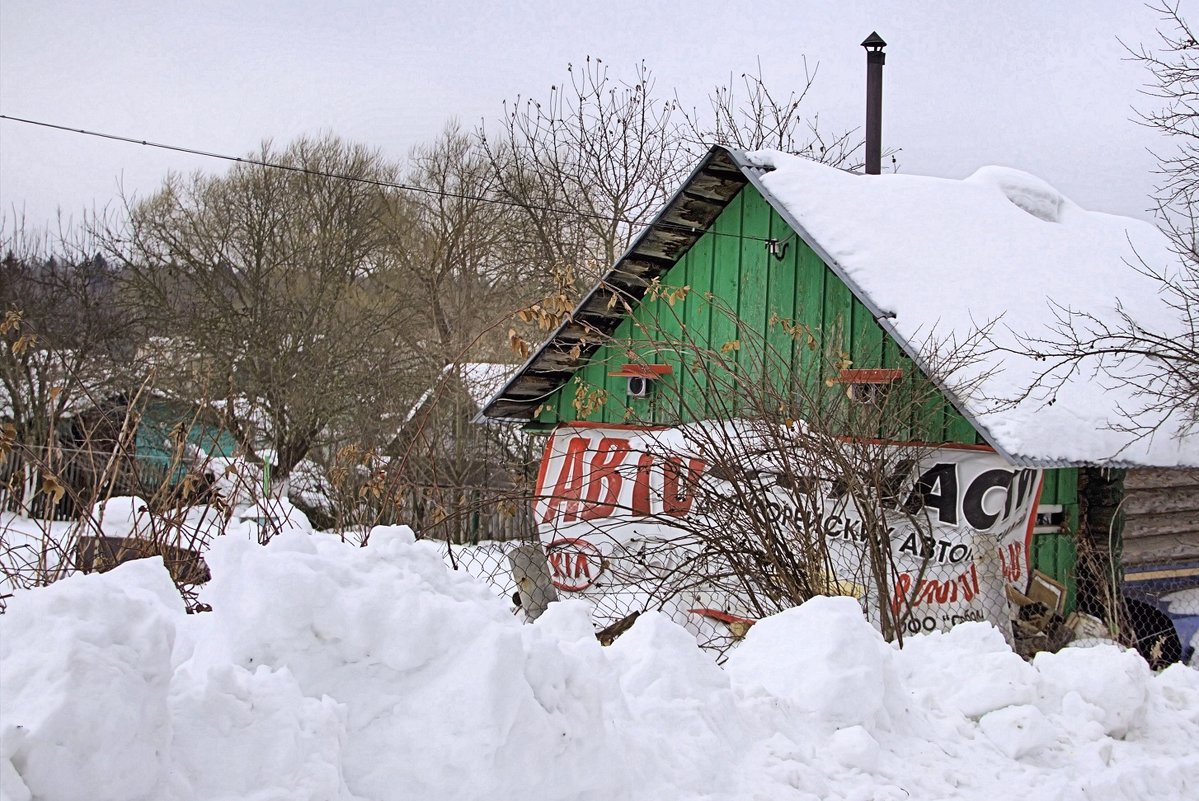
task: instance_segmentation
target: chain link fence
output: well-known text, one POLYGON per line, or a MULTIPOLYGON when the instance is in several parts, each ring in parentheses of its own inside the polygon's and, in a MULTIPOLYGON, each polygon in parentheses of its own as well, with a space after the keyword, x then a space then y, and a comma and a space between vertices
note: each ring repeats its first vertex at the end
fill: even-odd
MULTIPOLYGON (((1027 659, 1043 651, 1115 641, 1137 649, 1156 670, 1177 662, 1193 664, 1195 640, 1199 629, 1199 581, 1192 567, 1129 576, 1099 605, 1085 585, 1085 564, 1096 557, 1084 548, 1078 560, 1084 579, 1077 589, 1028 566, 1020 549, 986 549, 982 554, 943 543, 923 543, 924 567, 913 574, 897 573, 892 589, 891 608, 903 627, 900 637, 945 629, 962 622, 985 619, 1011 619, 1010 638, 1014 649, 1027 659)), ((697 559, 693 549, 647 538, 627 540, 619 549, 598 546, 589 538, 557 538, 548 547, 529 537, 515 541, 445 546, 447 563, 484 581, 507 603, 512 614, 531 622, 554 600, 581 599, 591 604, 598 640, 610 644, 645 611, 660 611, 685 628, 720 662, 761 616, 746 609, 743 586, 717 561, 697 559)), ((867 609, 879 599, 869 591, 841 581, 826 593, 856 596, 867 609)))

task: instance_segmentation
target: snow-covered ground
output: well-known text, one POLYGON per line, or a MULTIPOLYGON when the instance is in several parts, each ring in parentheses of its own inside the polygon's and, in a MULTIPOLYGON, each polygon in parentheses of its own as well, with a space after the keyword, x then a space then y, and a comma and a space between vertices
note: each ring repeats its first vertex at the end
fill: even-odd
POLYGON ((722 669, 696 647, 692 636, 659 614, 646 614, 610 648, 599 647, 583 602, 560 602, 533 625, 522 624, 488 586, 445 565, 443 547, 413 540, 407 529, 375 530, 366 549, 320 535, 289 531, 262 548, 243 537, 220 537, 206 556, 214 576, 202 593, 213 612, 188 616, 160 562, 142 559, 105 574, 74 576, 43 589, 17 593, 0 621, 0 792, 3 800, 366 799, 1022 799, 1181 799, 1199 797, 1199 672, 1178 665, 1154 676, 1138 655, 1109 646, 1073 648, 1025 663, 984 623, 911 639, 902 651, 885 644, 849 599, 820 599, 758 623, 722 669))

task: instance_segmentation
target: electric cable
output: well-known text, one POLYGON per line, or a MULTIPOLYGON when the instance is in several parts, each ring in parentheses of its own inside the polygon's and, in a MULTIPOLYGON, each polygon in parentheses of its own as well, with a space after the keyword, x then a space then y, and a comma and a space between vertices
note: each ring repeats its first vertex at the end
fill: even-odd
MULTIPOLYGON (((648 223, 573 209, 566 209, 465 193, 318 170, 301 166, 272 162, 247 156, 233 156, 202 149, 164 143, 104 132, 94 131, 9 115, 0 114, 2 120, 114 141, 242 164, 370 185, 379 187, 482 203, 604 221, 613 221, 636 227, 651 227, 697 234, 697 227, 662 221, 648 223)), ((715 231, 709 228, 705 233, 715 236, 727 236, 739 239, 771 243, 776 241, 770 238, 715 231)))

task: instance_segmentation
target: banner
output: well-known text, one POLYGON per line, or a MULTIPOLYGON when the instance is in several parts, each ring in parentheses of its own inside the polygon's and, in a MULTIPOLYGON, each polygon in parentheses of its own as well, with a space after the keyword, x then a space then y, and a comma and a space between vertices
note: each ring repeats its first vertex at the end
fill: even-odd
MULTIPOLYGON (((750 472, 759 487, 770 485, 796 455, 779 453, 778 439, 771 440, 775 453, 746 434, 747 422, 730 421, 673 428, 567 425, 558 426, 547 444, 539 474, 534 513, 555 586, 566 593, 579 593, 597 600, 622 592, 633 601, 663 585, 662 571, 669 568, 671 545, 692 550, 715 519, 714 504, 730 502, 735 482, 750 472), (742 477, 729 479, 730 464, 735 464, 742 477), (654 565, 647 565, 646 552, 652 553, 654 565)), ((994 620, 1007 614, 1004 583, 1023 590, 1028 576, 1029 550, 1041 480, 1039 470, 1013 468, 988 448, 882 445, 900 468, 894 477, 895 511, 887 516, 891 563, 889 571, 892 613, 905 613, 910 631, 943 630, 963 620, 994 620)), ((862 515, 854 500, 827 477, 797 504, 795 490, 769 489, 754 496, 780 534, 812 537, 812 511, 814 507, 838 590, 870 601, 879 595, 865 560, 862 515)), ((689 596, 723 614, 750 614, 738 606, 735 592, 701 589, 689 596)))

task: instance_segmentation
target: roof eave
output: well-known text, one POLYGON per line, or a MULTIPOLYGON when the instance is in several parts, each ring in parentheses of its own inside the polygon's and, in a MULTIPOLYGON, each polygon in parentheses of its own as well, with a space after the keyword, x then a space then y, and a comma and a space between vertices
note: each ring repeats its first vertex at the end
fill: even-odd
POLYGON ((603 335, 610 334, 625 316, 624 305, 639 302, 653 277, 663 275, 698 241, 723 209, 748 181, 731 150, 714 145, 649 224, 641 231, 621 258, 614 264, 545 341, 526 360, 502 388, 485 402, 475 421, 532 422, 538 406, 568 382, 569 376, 584 365, 603 335), (574 356, 570 350, 590 333, 599 334, 574 356))

